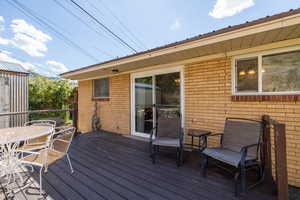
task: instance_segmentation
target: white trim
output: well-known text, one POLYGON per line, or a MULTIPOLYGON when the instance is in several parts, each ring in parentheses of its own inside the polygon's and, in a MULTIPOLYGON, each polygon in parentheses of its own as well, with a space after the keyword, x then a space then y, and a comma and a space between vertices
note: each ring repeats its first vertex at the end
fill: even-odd
POLYGON ((263 56, 276 54, 292 52, 293 51, 299 51, 300 49, 300 45, 295 45, 293 46, 287 47, 274 49, 252 53, 234 56, 231 63, 232 65, 232 94, 237 96, 248 95, 273 95, 296 94, 300 94, 300 91, 296 91, 278 92, 262 92, 262 58, 263 56), (236 89, 236 61, 240 59, 253 58, 255 57, 259 58, 258 59, 258 92, 237 92, 236 89))
MULTIPOLYGON (((149 134, 135 132, 135 93, 134 82, 136 78, 140 78, 149 76, 153 76, 162 74, 166 74, 174 72, 179 72, 180 74, 180 104, 182 121, 181 121, 183 129, 184 127, 184 72, 184 67, 185 66, 181 65, 179 66, 172 67, 157 69, 134 73, 131 74, 131 78, 130 82, 131 86, 131 135, 139 136, 144 137, 149 137, 149 134)), ((153 102, 155 102, 155 95, 156 94, 152 95, 153 99, 153 102)), ((155 84, 155 80, 153 80, 153 85, 155 84)), ((153 89, 153 93, 155 92, 153 89)))
POLYGON ((119 60, 112 61, 102 64, 101 63, 87 68, 80 69, 79 71, 69 72, 59 75, 64 78, 69 78, 72 76, 96 70, 99 70, 111 67, 114 67, 119 65, 141 60, 152 58, 158 56, 165 55, 193 48, 209 45, 219 42, 225 41, 258 33, 265 32, 272 30, 294 25, 299 24, 300 14, 294 14, 296 15, 291 15, 281 18, 254 25, 248 26, 231 31, 214 35, 209 37, 201 38, 197 40, 192 41, 176 45, 170 47, 162 48, 157 49, 150 52, 146 52, 136 55, 130 57, 126 57, 119 60))

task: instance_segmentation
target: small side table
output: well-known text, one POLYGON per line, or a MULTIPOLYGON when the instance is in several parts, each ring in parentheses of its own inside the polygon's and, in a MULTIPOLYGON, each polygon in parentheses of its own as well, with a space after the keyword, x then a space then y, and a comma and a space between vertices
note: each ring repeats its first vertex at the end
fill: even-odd
POLYGON ((188 132, 188 136, 191 136, 192 137, 192 141, 191 148, 194 149, 194 147, 198 147, 197 148, 201 153, 204 149, 205 147, 204 145, 208 142, 204 140, 207 138, 203 136, 207 136, 211 134, 211 131, 196 129, 189 129, 188 132), (199 143, 198 145, 194 145, 194 137, 199 137, 199 143))

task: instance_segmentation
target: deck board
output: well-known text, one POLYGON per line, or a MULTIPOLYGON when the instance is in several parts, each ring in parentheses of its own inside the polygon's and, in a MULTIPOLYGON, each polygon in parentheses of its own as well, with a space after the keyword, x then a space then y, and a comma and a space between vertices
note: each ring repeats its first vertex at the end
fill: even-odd
POLYGON ((233 181, 230 177, 209 169, 207 178, 201 178, 200 172, 198 156, 187 154, 184 165, 178 168, 176 167, 175 158, 171 151, 162 152, 158 164, 152 165, 148 152, 148 144, 143 141, 130 138, 115 134, 103 132, 84 134, 75 138, 69 152, 75 173, 71 174, 70 169, 66 160, 62 160, 50 166, 47 173, 43 174, 43 189, 47 195, 40 199, 38 193, 38 171, 37 167, 33 173, 27 172, 25 173, 33 183, 30 188, 16 194, 15 199, 26 200, 46 199, 49 200, 78 199, 87 200, 99 199, 110 200, 139 199, 143 200, 147 199, 164 200, 192 200, 197 199, 210 200, 219 199, 226 200, 243 199, 270 200, 275 199, 275 197, 263 192, 261 185, 239 198, 234 197, 233 181))
MULTIPOLYGON (((205 188, 209 191, 214 192, 213 189, 216 185, 220 187, 221 190, 223 184, 219 184, 213 181, 214 185, 207 182, 202 182, 198 180, 193 176, 188 177, 183 175, 178 176, 174 176, 174 173, 178 174, 181 169, 176 167, 174 163, 170 163, 172 165, 166 168, 160 165, 152 165, 149 159, 145 159, 149 155, 144 155, 143 159, 138 159, 136 155, 131 157, 127 155, 117 155, 121 152, 116 152, 114 156, 113 149, 106 147, 104 149, 110 149, 110 157, 104 158, 104 160, 109 160, 117 165, 121 166, 121 170, 125 170, 124 174, 130 174, 134 173, 136 176, 146 178, 154 184, 158 184, 162 187, 173 187, 173 190, 175 190, 175 193, 179 191, 185 195, 185 199, 189 195, 195 197, 197 195, 204 198, 206 195, 199 191, 197 187, 201 186, 205 188), (130 159, 138 161, 133 163, 130 159), (196 186, 193 190, 191 186, 193 186, 196 185, 196 186), (168 170, 173 171, 170 174, 168 170), (174 167, 174 170, 170 170, 174 167)), ((89 145, 90 149, 86 150, 85 151, 86 147, 80 147, 80 151, 95 152, 90 156, 94 156, 96 155, 101 157, 101 155, 97 155, 90 143, 89 145)), ((224 193, 222 195, 216 197, 224 197, 224 193)), ((78 150, 74 154, 78 155, 78 150)), ((102 148, 105 144, 101 144, 102 148)), ((226 190, 225 197, 228 192, 226 190)), ((233 195, 228 195, 230 197, 233 195)), ((215 194, 219 195, 220 193, 215 194)), ((197 176, 201 174, 197 174, 197 176)))

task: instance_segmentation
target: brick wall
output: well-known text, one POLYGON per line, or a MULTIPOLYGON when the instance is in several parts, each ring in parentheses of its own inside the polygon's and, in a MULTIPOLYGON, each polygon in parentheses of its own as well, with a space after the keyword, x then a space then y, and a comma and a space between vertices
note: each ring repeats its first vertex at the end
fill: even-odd
POLYGON ((79 81, 78 84, 78 127, 79 131, 84 132, 89 132, 91 129, 91 118, 93 114, 93 102, 91 101, 92 97, 92 81, 79 81))
MULTIPOLYGON (((121 75, 110 77, 110 96, 109 100, 101 101, 97 101, 98 105, 98 116, 100 116, 101 124, 103 130, 124 134, 130 134, 130 78, 129 73, 125 75, 121 75)), ((78 93, 79 93, 78 101, 79 105, 79 130, 83 132, 87 132, 91 131, 91 118, 94 112, 94 106, 95 102, 92 98, 92 83, 91 79, 86 81, 79 81, 78 93)))
MULTIPOLYGON (((260 119, 262 114, 268 114, 274 119, 287 124, 287 135, 288 172, 289 176, 289 184, 300 186, 300 106, 300 102, 235 102, 231 100, 231 62, 230 58, 224 58, 186 65, 185 69, 185 128, 195 128, 212 130, 214 132, 222 132, 224 124, 225 117, 242 117, 247 118, 260 119)), ((216 144, 217 140, 210 140, 208 144, 212 145, 216 144)), ((186 138, 188 142, 191 138, 186 138)))
MULTIPOLYGON (((185 66, 184 74, 185 78, 185 129, 192 128, 207 129, 215 132, 222 132, 224 124, 225 117, 240 117, 258 119, 264 114, 269 114, 272 118, 287 124, 287 144, 289 184, 300 186, 300 102, 244 102, 232 101, 231 96, 231 62, 230 58, 223 58, 191 64, 185 66)), ((130 74, 114 76, 110 78, 110 95, 111 97, 109 101, 99 101, 99 116, 101 117, 102 129, 110 131, 125 134, 130 134, 130 74)), ((92 81, 79 81, 79 129, 84 132, 91 131, 91 117, 93 114, 94 101, 92 101, 92 81)), ((211 146, 217 143, 217 139, 208 141, 211 146)), ((190 138, 186 138, 188 143, 190 138)))

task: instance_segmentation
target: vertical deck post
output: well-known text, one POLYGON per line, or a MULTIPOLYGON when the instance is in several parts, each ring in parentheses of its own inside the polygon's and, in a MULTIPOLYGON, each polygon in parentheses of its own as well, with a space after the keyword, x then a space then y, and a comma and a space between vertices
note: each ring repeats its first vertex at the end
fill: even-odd
POLYGON ((288 180, 287 176, 288 176, 287 172, 287 168, 286 147, 286 136, 285 138, 286 133, 285 124, 275 124, 274 127, 275 157, 276 176, 277 188, 278 200, 287 200, 288 198, 288 180))
MULTIPOLYGON (((271 148, 271 125, 270 116, 266 115, 264 115, 263 114, 262 119, 264 125, 263 134, 263 147, 262 149, 263 155, 262 159, 264 168, 264 177, 265 175, 264 182, 268 185, 275 185, 275 183, 272 174, 272 167, 271 148)), ((273 188, 269 188, 273 191, 275 190, 275 186, 274 188, 272 187, 273 188)))
POLYGON ((78 108, 77 103, 74 103, 73 106, 73 127, 77 128, 76 129, 75 135, 77 135, 78 121, 78 108))

